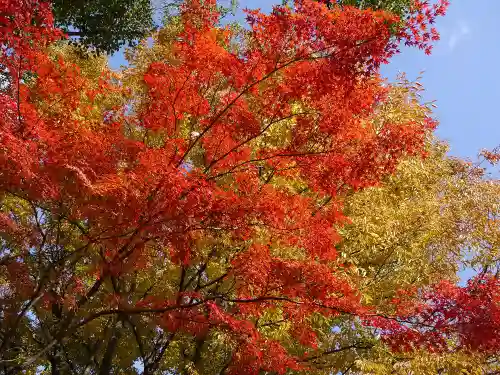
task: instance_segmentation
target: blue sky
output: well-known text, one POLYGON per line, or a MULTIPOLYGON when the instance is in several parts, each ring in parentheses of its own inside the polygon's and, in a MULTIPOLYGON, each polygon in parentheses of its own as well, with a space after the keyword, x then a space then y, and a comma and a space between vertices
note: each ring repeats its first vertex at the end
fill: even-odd
POLYGON ((437 132, 440 137, 449 141, 452 154, 464 157, 474 157, 481 148, 492 148, 500 143, 500 128, 497 123, 496 113, 500 108, 500 75, 493 69, 500 56, 500 44, 498 40, 497 15, 500 10, 500 0, 482 0, 473 2, 461 0, 453 0, 446 16, 438 21, 437 27, 442 36, 431 56, 427 56, 419 51, 405 49, 402 54, 394 58, 392 62, 383 72, 392 78, 398 70, 407 72, 410 79, 416 77, 421 70, 425 70, 422 83, 426 89, 425 100, 437 100, 438 107, 435 112, 440 124, 437 132))

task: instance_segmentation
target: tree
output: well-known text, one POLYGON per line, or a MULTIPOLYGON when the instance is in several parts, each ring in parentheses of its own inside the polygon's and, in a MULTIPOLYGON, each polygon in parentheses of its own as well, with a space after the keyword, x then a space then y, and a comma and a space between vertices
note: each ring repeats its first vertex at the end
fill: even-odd
POLYGON ((149 35, 154 30, 154 9, 150 0, 52 0, 52 7, 56 24, 60 27, 69 35, 75 38, 82 47, 94 49, 98 52, 114 53, 122 46, 126 44, 132 45, 149 35))
MULTIPOLYGON (((328 374, 337 365, 317 361, 336 353, 349 352, 354 359, 359 351, 385 347, 401 353, 400 339, 433 344, 421 348, 443 350, 424 329, 429 311, 461 313, 473 310, 473 328, 480 327, 473 287, 429 290, 420 301, 404 289, 390 303, 392 310, 366 300, 361 275, 337 255, 354 236, 341 238, 341 225, 347 222, 342 206, 351 197, 390 178, 403 160, 425 153, 434 122, 416 101, 397 117, 390 108, 401 98, 398 89, 385 85, 377 73, 379 65, 397 51, 389 29, 399 20, 389 14, 352 8, 328 10, 324 5, 304 0, 293 8, 277 7, 271 15, 249 12, 250 31, 218 27, 214 2, 189 1, 173 24, 155 36, 157 45, 130 53, 135 63, 122 75, 111 74, 97 57, 84 65, 69 47, 48 47, 61 34, 54 28, 47 3, 3 1, 1 63, 11 80, 0 96, 1 177, 0 330, 0 369, 6 374, 41 371, 53 373, 136 373, 133 364, 138 362, 144 373, 250 374, 295 372, 328 374), (352 325, 348 346, 339 346, 331 327, 352 325), (383 340, 378 340, 374 330, 383 329, 383 340)), ((488 340, 479 344, 461 340, 461 352, 494 351, 488 340)), ((479 302, 496 295, 496 280, 484 277, 487 293, 479 294, 479 302)), ((457 332, 447 316, 439 327, 450 338, 457 332)), ((350 216, 356 217, 356 198, 352 200, 350 216)), ((485 327, 496 329, 494 316, 485 327)))

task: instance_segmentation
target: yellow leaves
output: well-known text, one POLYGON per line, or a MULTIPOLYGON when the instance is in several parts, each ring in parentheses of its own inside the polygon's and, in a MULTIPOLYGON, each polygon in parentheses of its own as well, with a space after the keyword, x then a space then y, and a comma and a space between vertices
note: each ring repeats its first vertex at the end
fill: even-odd
POLYGON ((278 148, 280 147, 284 147, 289 144, 292 135, 292 131, 296 123, 296 119, 293 117, 287 119, 276 122, 271 123, 271 120, 264 120, 263 127, 268 128, 255 142, 257 147, 269 149, 274 147, 278 148))
POLYGON ((210 279, 215 279, 223 275, 225 272, 227 265, 228 264, 224 264, 217 262, 209 262, 209 263, 206 269, 207 278, 210 279))
POLYGON ((176 63, 173 51, 173 43, 176 42, 183 29, 183 25, 179 17, 171 17, 167 23, 147 40, 142 40, 139 45, 133 48, 126 49, 124 55, 130 65, 122 70, 122 78, 124 85, 130 89, 130 96, 134 98, 132 105, 135 110, 139 110, 145 101, 146 95, 146 87, 144 84, 144 75, 151 63, 160 61, 175 65, 176 63))
POLYGON ((106 56, 100 55, 101 56, 91 55, 82 55, 82 52, 67 43, 52 44, 49 52, 55 56, 62 56, 66 64, 76 64, 80 69, 81 75, 87 78, 96 80, 101 76, 102 72, 108 69, 106 56))
POLYGON ((30 219, 32 212, 33 214, 33 209, 27 201, 9 194, 1 197, 1 210, 5 212, 11 212, 19 219, 26 222, 30 219))
POLYGON ((289 331, 292 326, 290 322, 284 322, 284 317, 280 309, 272 309, 266 310, 260 318, 258 323, 259 331, 266 337, 270 339, 277 340, 282 340, 286 339, 289 335, 289 331))
POLYGON ((307 255, 303 248, 284 246, 280 244, 277 244, 277 246, 272 246, 271 249, 271 254, 276 257, 284 259, 297 260, 305 260, 307 255))
POLYGON ((373 297, 370 295, 366 293, 363 293, 362 296, 362 300, 364 304, 370 305, 372 302, 373 301, 373 297))
POLYGON ((357 368, 367 374, 380 375, 390 374, 390 372, 386 365, 374 362, 364 361, 366 360, 357 359, 354 363, 357 368))
POLYGON ((404 354, 392 354, 381 347, 377 347, 374 351, 371 358, 364 358, 356 360, 356 367, 367 375, 387 375, 391 374, 398 375, 407 375, 411 374, 420 375, 434 375, 438 373, 445 375, 469 374, 470 375, 482 375, 486 373, 486 367, 483 362, 484 359, 479 355, 466 354, 461 352, 440 354, 421 351, 404 354))
POLYGON ((423 89, 418 82, 411 82, 403 75, 398 76, 398 82, 390 87, 387 100, 385 101, 376 108, 372 119, 372 123, 374 131, 377 135, 383 129, 385 124, 404 124, 416 122, 421 124, 431 113, 430 109, 426 106, 420 105, 420 93, 423 89))
POLYGON ((483 375, 484 373, 483 369, 479 368, 481 367, 477 367, 474 369, 470 370, 466 369, 462 369, 461 372, 461 374, 466 375, 483 375))
POLYGON ((199 374, 195 367, 193 363, 188 363, 184 368, 184 373, 187 375, 199 375, 199 374))
POLYGON ((454 232, 456 228, 453 215, 456 207, 450 207, 455 201, 455 197, 450 189, 450 181, 455 176, 447 166, 447 160, 441 145, 432 145, 433 151, 427 159, 410 158, 403 162, 394 176, 387 179, 383 185, 355 193, 345 200, 346 211, 353 223, 341 229, 344 240, 340 250, 346 254, 346 261, 356 264, 358 269, 366 270, 366 277, 363 282, 363 291, 371 296, 370 301, 376 304, 383 303, 396 289, 409 285, 423 285, 443 277, 452 278, 456 270, 453 262, 459 249, 454 232))

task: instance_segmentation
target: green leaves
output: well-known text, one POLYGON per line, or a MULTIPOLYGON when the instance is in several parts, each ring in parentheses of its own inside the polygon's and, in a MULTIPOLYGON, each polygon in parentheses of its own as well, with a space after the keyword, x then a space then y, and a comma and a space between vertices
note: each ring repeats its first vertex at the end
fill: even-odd
POLYGON ((133 45, 148 35, 154 28, 153 16, 154 10, 150 0, 53 0, 52 5, 56 24, 62 28, 84 48, 90 48, 102 53, 110 54, 119 50, 122 45, 133 45))

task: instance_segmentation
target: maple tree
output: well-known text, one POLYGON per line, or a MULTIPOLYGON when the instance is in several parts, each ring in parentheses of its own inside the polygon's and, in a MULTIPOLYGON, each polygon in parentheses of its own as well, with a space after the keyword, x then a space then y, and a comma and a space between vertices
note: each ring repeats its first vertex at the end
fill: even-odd
MULTIPOLYGON (((387 347, 397 354, 406 350, 402 342, 414 343, 415 348, 443 353, 450 347, 463 353, 496 352, 496 340, 479 332, 497 332, 496 305, 498 284, 495 278, 484 275, 464 289, 442 281, 438 288, 425 289, 434 280, 432 273, 421 285, 421 298, 400 290, 382 310, 379 296, 365 289, 358 271, 337 253, 353 239, 343 205, 356 211, 356 197, 349 206, 348 199, 389 179, 403 161, 426 154, 434 121, 415 99, 395 116, 390 107, 414 98, 407 91, 385 84, 378 74, 378 67, 396 53, 399 39, 426 49, 431 39, 403 30, 395 40, 391 28, 401 20, 388 12, 350 8, 329 9, 322 3, 305 0, 288 7, 279 5, 270 15, 248 10, 249 30, 219 26, 215 1, 188 1, 172 22, 154 36, 153 47, 144 43, 128 53, 132 66, 120 75, 108 71, 102 58, 81 59, 70 46, 55 43, 63 35, 54 25, 49 3, 35 0, 0 2, 1 51, 0 62, 5 80, 0 97, 1 238, 0 267, 0 369, 4 374, 31 373, 118 373, 283 374, 288 372, 329 373, 337 366, 320 360, 338 352, 387 347), (331 327, 353 325, 347 346, 342 347, 331 327), (439 312, 429 333, 425 324, 434 310, 439 312), (492 315, 485 321, 484 307, 491 307, 492 315), (442 337, 458 338, 446 347, 442 337), (374 334, 374 327, 383 333, 381 341, 374 334), (466 324, 478 331, 460 331, 466 324)), ((358 260, 372 249, 363 247, 358 260)), ((440 15, 445 9, 437 7, 432 12, 440 15)))

